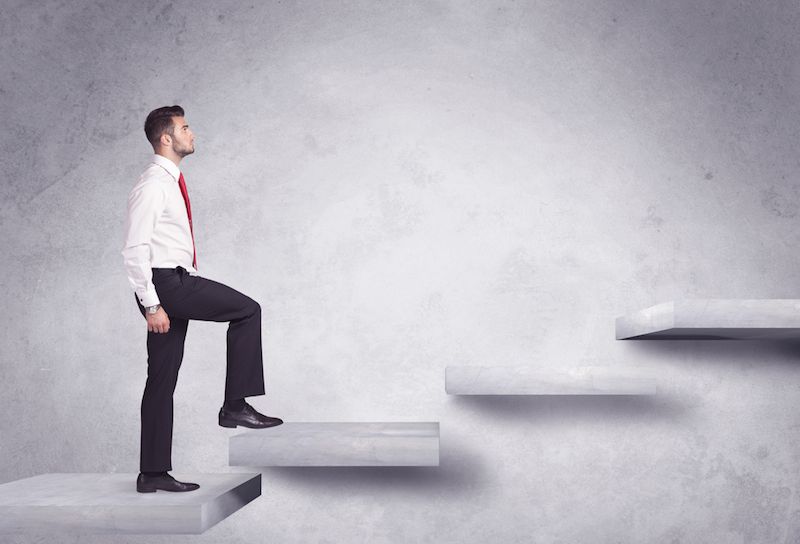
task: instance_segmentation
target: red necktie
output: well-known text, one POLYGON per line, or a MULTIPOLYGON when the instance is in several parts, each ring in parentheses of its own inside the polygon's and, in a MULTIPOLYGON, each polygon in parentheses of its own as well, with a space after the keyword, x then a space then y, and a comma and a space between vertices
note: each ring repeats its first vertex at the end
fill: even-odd
POLYGON ((188 194, 183 174, 181 173, 179 177, 179 184, 182 195, 186 206, 190 228, 191 236, 192 234, 193 250, 194 253, 193 258, 193 267, 196 268, 196 251, 193 234, 192 217, 190 203, 188 194))

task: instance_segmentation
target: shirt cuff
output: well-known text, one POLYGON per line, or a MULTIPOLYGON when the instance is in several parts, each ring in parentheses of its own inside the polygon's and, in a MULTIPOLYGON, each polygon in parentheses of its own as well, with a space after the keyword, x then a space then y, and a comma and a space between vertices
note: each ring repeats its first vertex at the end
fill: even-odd
POLYGON ((156 305, 160 304, 160 300, 154 288, 153 289, 145 292, 144 295, 139 295, 137 292, 137 295, 142 306, 147 307, 156 305))

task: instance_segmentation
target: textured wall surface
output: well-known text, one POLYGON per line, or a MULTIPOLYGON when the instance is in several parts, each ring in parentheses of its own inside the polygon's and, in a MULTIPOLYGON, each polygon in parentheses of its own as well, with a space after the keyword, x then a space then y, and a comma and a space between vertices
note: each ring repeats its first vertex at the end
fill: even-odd
MULTIPOLYGON (((800 298, 799 257, 800 12, 795 2, 742 3, 599 0, 519 2, 89 2, 4 0, 0 14, 0 157, 4 179, 0 187, 0 335, 0 483, 44 472, 137 472, 140 404, 146 373, 145 324, 136 307, 120 257, 126 197, 152 154, 142 130, 145 114, 157 106, 181 104, 196 135, 196 152, 181 163, 191 195, 200 274, 240 290, 262 303, 267 396, 252 399, 255 407, 289 421, 441 421, 441 467, 419 469, 265 469, 263 497, 200 537, 123 537, 114 542, 541 542, 768 543, 800 541, 800 344, 789 342, 616 342, 614 317, 665 300, 681 298, 800 298), (543 368, 594 365, 651 367, 664 381, 658 398, 460 399, 444 393, 444 367, 449 364, 527 364, 543 368)), ((175 398, 174 467, 179 472, 227 471, 227 431, 215 423, 223 393, 226 326, 192 321, 175 398)), ((104 537, 61 536, 36 542, 110 542, 104 537)))

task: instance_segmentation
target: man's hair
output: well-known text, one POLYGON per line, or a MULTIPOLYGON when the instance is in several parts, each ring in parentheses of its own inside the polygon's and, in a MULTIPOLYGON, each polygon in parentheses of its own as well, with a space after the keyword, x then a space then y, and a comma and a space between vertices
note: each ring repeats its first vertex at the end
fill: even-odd
POLYGON ((159 142, 161 135, 165 132, 174 137, 174 124, 172 120, 173 117, 180 117, 184 116, 184 111, 182 107, 178 105, 157 108, 149 113, 145 122, 144 129, 148 141, 155 147, 159 142))

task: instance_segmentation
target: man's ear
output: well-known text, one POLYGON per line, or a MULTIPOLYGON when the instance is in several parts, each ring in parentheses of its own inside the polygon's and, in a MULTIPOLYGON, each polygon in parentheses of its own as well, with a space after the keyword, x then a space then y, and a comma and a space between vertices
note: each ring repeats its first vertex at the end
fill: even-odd
POLYGON ((166 132, 163 132, 160 137, 160 144, 163 146, 168 147, 171 145, 171 141, 172 137, 166 132))

